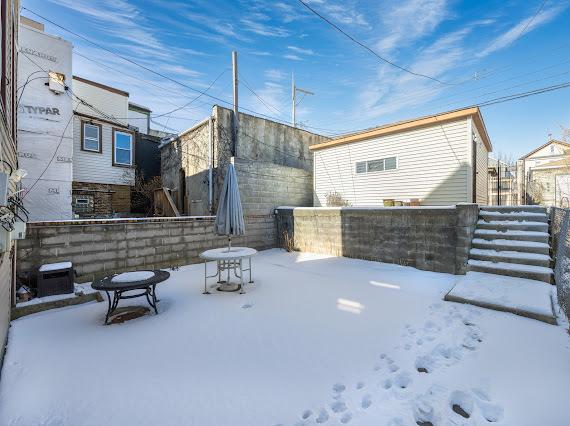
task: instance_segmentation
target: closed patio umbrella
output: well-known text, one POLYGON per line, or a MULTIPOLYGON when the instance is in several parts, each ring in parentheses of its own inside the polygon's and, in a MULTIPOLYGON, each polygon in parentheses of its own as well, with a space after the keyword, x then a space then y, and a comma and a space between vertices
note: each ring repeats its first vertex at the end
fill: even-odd
POLYGON ((216 218, 214 224, 214 233, 218 235, 228 235, 228 251, 231 251, 231 237, 234 235, 244 235, 245 231, 244 218, 239 191, 236 171, 233 163, 230 163, 228 167, 222 190, 220 197, 216 218))

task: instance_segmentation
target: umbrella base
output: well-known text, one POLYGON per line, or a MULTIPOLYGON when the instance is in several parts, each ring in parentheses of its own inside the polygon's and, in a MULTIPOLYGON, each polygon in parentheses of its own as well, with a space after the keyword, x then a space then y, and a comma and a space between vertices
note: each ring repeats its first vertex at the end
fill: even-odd
POLYGON ((235 292, 241 289, 241 285, 236 283, 232 283, 222 282, 220 286, 216 289, 219 291, 226 292, 235 292))

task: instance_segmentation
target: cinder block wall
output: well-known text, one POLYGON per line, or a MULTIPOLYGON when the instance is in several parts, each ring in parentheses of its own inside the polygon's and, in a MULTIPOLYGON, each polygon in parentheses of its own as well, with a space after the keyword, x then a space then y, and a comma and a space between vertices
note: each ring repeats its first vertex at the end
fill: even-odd
POLYGON ((372 208, 279 208, 277 215, 277 235, 280 247, 284 245, 284 233, 288 233, 292 239, 295 250, 321 253, 407 265, 424 270, 457 274, 464 274, 478 214, 478 206, 474 204, 462 204, 448 207, 372 208))
POLYGON ((271 163, 245 160, 240 159, 235 162, 243 208, 248 214, 261 215, 273 214, 274 208, 280 205, 303 206, 311 206, 313 196, 312 173, 303 169, 279 165, 271 163))
MULTIPOLYGON (((72 261, 78 275, 77 282, 91 281, 96 276, 119 272, 177 266, 199 262, 198 253, 211 248, 221 247, 227 244, 227 237, 218 237, 213 234, 213 218, 179 217, 181 218, 160 218, 101 220, 84 220, 53 222, 35 222, 28 225, 27 238, 18 242, 17 260, 18 273, 36 272, 41 264, 66 261, 72 261)), ((276 247, 275 218, 269 215, 246 218, 246 236, 232 238, 232 245, 243 245, 261 250, 276 247)))

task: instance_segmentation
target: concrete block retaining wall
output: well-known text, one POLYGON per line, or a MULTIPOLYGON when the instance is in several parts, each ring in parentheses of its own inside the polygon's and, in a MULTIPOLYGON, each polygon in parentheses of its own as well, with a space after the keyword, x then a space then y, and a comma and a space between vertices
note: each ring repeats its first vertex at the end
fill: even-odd
POLYGON ((472 238, 478 215, 478 206, 474 204, 461 204, 456 206, 443 207, 377 208, 298 208, 286 207, 277 209, 277 235, 280 246, 284 246, 284 233, 288 233, 296 250, 321 253, 407 265, 425 270, 458 274, 465 273, 472 238))
MULTIPOLYGON (((28 225, 27 238, 18 242, 17 265, 19 273, 36 272, 40 264, 67 261, 72 261, 76 270, 78 282, 90 281, 96 276, 117 272, 177 266, 199 262, 198 254, 202 251, 227 244, 227 238, 213 236, 213 217, 182 217, 180 218, 160 218, 105 220, 84 220, 53 222, 35 222, 28 225)), ((246 236, 232 238, 232 245, 244 245, 261 250, 275 247, 276 238, 274 217, 270 215, 246 218, 246 236)))

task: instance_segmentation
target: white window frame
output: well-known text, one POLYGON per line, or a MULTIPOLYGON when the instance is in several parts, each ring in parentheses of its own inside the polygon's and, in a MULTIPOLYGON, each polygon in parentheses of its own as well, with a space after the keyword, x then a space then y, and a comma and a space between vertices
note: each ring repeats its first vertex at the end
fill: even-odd
POLYGON ((100 153, 102 152, 102 148, 101 144, 102 140, 102 127, 100 124, 96 124, 90 123, 86 121, 82 121, 82 140, 81 142, 82 146, 82 150, 91 152, 100 153), (97 129, 97 135, 98 135, 97 139, 92 138, 86 136, 86 126, 90 126, 97 129), (88 148, 85 142, 87 140, 91 142, 97 141, 97 149, 88 148))
POLYGON ((113 165, 123 167, 132 167, 134 159, 134 136, 132 132, 117 129, 113 129, 113 165), (129 153, 130 151, 129 163, 122 163, 117 160, 117 150, 121 150, 126 151, 126 149, 117 147, 116 138, 117 134, 121 134, 126 135, 130 137, 130 146, 129 153))
POLYGON ((399 167, 399 156, 395 155, 390 156, 368 160, 357 161, 355 162, 354 171, 354 175, 363 175, 371 173, 380 173, 397 171, 399 167), (379 161, 383 161, 383 170, 379 170, 371 171, 369 170, 368 163, 374 161, 379 161), (391 169, 386 169, 386 159, 390 158, 394 158, 396 163, 395 168, 391 169), (365 163, 365 171, 361 172, 357 172, 357 168, 359 163, 365 163))

